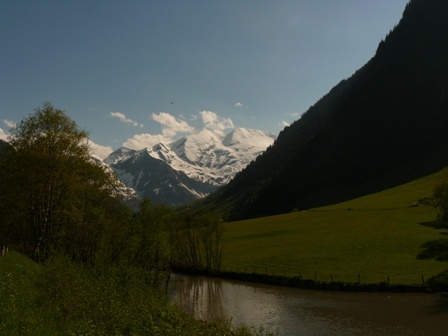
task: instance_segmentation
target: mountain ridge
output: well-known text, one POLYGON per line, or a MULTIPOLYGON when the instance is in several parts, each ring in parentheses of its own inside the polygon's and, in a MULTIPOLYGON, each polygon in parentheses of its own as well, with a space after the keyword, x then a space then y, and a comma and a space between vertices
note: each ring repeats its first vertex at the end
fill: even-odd
POLYGON ((169 143, 159 143, 151 147, 138 150, 121 147, 104 159, 105 163, 114 170, 119 179, 127 186, 134 189, 140 197, 149 199, 156 203, 165 203, 169 205, 176 205, 189 202, 204 197, 230 181, 241 170, 274 142, 276 137, 268 132, 245 128, 237 128, 226 135, 218 134, 210 130, 204 129, 197 133, 189 135, 169 143))
POLYGON ((396 185, 438 170, 448 165, 448 48, 448 3, 438 0, 427 1, 413 0, 408 3, 399 23, 378 46, 376 53, 367 63, 349 78, 341 81, 314 105, 297 121, 280 133, 275 144, 248 166, 220 191, 201 202, 201 207, 218 211, 222 209, 227 219, 232 220, 265 216, 334 203, 363 195, 396 185))

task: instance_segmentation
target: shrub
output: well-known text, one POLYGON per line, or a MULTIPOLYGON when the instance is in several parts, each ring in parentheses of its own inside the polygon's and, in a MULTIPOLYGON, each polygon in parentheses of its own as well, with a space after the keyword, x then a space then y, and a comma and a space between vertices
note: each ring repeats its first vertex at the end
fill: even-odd
POLYGON ((439 208, 441 212, 440 215, 443 220, 447 221, 448 219, 448 182, 444 182, 436 186, 434 190, 434 196, 436 203, 437 207, 439 208))

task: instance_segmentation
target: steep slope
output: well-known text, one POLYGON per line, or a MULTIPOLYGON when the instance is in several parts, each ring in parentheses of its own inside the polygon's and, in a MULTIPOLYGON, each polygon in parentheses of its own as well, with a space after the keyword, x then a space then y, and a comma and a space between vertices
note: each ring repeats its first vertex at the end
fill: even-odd
POLYGON ((137 196, 134 189, 128 187, 120 180, 116 178, 115 173, 106 163, 104 163, 102 159, 95 155, 91 155, 91 160, 96 164, 104 168, 105 171, 112 176, 113 176, 116 181, 115 186, 114 184, 113 190, 114 194, 118 196, 125 204, 135 211, 137 211, 139 207, 141 199, 137 196))
POLYGON ((436 0, 412 0, 406 7, 402 19, 396 28, 380 44, 374 57, 350 78, 341 82, 303 115, 301 119, 282 131, 275 144, 260 156, 224 188, 201 203, 204 208, 224 211, 229 219, 237 219, 264 216, 338 202, 400 184, 436 171, 448 164, 448 1, 436 0))
POLYGON ((274 142, 275 137, 270 133, 244 128, 234 130, 225 137, 208 130, 203 130, 196 134, 190 135, 168 144, 161 143, 149 148, 138 151, 126 148, 121 148, 112 153, 104 162, 112 168, 123 183, 134 189, 140 197, 150 199, 155 203, 163 203, 173 205, 185 203, 204 197, 229 181, 251 161, 255 158, 274 142))
POLYGON ((175 170, 167 163, 162 160, 153 157, 154 153, 147 149, 138 151, 121 148, 110 155, 119 158, 112 162, 108 157, 105 161, 114 171, 119 179, 127 186, 134 189, 139 197, 149 199, 155 203, 172 205, 184 203, 204 196, 215 189, 213 186, 195 181, 188 177, 185 173, 175 170))

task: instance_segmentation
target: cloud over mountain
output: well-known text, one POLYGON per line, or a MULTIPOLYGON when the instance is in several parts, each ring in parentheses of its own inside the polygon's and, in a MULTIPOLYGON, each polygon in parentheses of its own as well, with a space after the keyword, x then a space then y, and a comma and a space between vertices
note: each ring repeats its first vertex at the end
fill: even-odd
POLYGON ((222 117, 212 111, 208 111, 204 110, 199 112, 191 117, 191 122, 197 124, 196 127, 187 122, 182 115, 176 117, 167 112, 153 113, 151 118, 159 124, 162 129, 161 134, 152 134, 146 133, 136 134, 123 143, 123 147, 138 150, 145 148, 150 148, 159 143, 167 144, 185 136, 196 133, 203 129, 210 130, 219 135, 222 136, 228 131, 233 130, 235 126, 231 118, 222 117))
POLYGON ((131 119, 127 118, 126 115, 120 112, 112 112, 111 111, 110 116, 118 119, 123 123, 131 125, 135 127, 139 127, 137 126, 143 127, 143 125, 136 122, 131 119))
POLYGON ((153 135, 149 134, 145 133, 147 134, 137 134, 133 136, 133 138, 128 139, 123 145, 124 147, 136 150, 139 150, 145 148, 150 148, 154 146, 159 143, 166 143, 170 141, 162 135, 153 135))
POLYGON ((111 154, 113 150, 112 147, 108 146, 104 146, 97 144, 90 140, 88 140, 88 145, 90 153, 95 155, 102 159, 106 158, 107 156, 111 154))
POLYGON ((190 126, 186 121, 177 119, 169 113, 164 112, 160 112, 159 114, 152 113, 152 119, 157 122, 162 126, 162 133, 164 137, 171 138, 180 133, 188 134, 194 132, 194 127, 190 126))
POLYGON ((1 140, 5 140, 6 142, 7 138, 7 134, 3 131, 4 130, 0 128, 0 138, 1 140))
POLYGON ((234 126, 233 122, 230 118, 226 118, 218 116, 215 112, 209 111, 202 111, 200 112, 199 112, 202 118, 202 120, 205 129, 211 130, 218 134, 223 135, 225 130, 234 128, 234 126))

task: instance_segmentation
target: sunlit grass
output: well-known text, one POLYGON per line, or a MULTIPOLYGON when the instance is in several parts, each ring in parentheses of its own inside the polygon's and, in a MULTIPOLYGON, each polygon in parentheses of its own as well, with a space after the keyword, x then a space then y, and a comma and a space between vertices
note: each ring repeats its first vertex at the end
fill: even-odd
POLYGON ((321 281, 333 281, 372 283, 387 282, 417 285, 448 268, 448 264, 432 260, 422 260, 417 258, 425 242, 440 239, 444 230, 437 230, 427 224, 437 220, 437 209, 430 205, 424 205, 419 200, 430 197, 434 186, 444 180, 448 180, 448 168, 438 173, 395 188, 340 204, 276 216, 229 223, 225 223, 226 237, 224 267, 235 271, 251 273, 264 273, 291 276, 300 276, 321 281))

